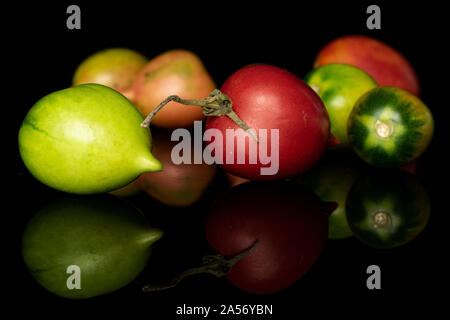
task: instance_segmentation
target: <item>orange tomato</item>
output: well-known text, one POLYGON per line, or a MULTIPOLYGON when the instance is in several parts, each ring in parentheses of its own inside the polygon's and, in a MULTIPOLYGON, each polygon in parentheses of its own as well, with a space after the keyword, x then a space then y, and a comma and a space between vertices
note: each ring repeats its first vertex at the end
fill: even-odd
MULTIPOLYGON (((166 98, 171 95, 177 95, 184 99, 200 99, 209 96, 210 92, 216 88, 215 83, 205 68, 199 57, 190 51, 178 49, 169 51, 162 54, 149 61, 140 71, 133 84, 131 91, 125 94, 137 107, 145 117, 166 98)), ((202 120, 204 116, 200 107, 194 106, 187 106, 174 102, 169 102, 166 106, 159 111, 152 121, 152 124, 160 127, 167 128, 190 127, 195 120, 202 120)))

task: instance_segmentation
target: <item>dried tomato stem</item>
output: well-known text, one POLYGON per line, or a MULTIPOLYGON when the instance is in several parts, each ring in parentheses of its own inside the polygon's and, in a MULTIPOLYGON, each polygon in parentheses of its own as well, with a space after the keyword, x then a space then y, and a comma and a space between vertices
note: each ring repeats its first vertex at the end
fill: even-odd
POLYGON ((174 101, 185 105, 200 106, 202 107, 202 111, 205 116, 221 116, 225 115, 229 117, 240 127, 253 136, 257 142, 260 142, 254 131, 249 128, 246 123, 243 122, 233 110, 231 100, 217 88, 210 93, 210 96, 202 99, 183 99, 176 95, 169 96, 160 103, 145 119, 141 124, 141 127, 149 127, 152 120, 156 113, 168 103, 174 101))

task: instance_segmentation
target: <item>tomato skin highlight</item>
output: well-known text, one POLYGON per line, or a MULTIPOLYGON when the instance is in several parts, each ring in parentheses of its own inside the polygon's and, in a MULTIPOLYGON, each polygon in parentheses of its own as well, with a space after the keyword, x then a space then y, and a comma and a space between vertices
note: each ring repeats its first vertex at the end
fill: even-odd
POLYGON ((368 163, 378 167, 400 167, 409 164, 423 153, 432 139, 434 128, 434 122, 431 112, 420 99, 406 91, 395 87, 379 87, 368 92, 358 100, 350 115, 348 123, 348 139, 353 148, 360 157, 368 163))
POLYGON ((414 239, 423 231, 429 220, 431 209, 430 201, 427 191, 415 176, 399 169, 374 169, 363 174, 352 187, 348 195, 346 205, 347 221, 356 238, 372 248, 391 248, 403 245, 414 239))
MULTIPOLYGON (((211 117, 207 119, 206 129, 217 129, 223 133, 223 157, 221 167, 230 173, 246 179, 257 180, 272 180, 284 178, 302 173, 316 163, 326 149, 330 133, 330 125, 328 115, 324 105, 319 96, 301 79, 285 70, 274 66, 260 64, 243 67, 228 78, 220 90, 229 97, 232 102, 234 112, 251 128, 255 130, 260 140, 258 150, 262 144, 267 143, 267 149, 269 154, 271 149, 271 129, 279 129, 279 171, 273 175, 262 175, 260 169, 269 165, 262 163, 258 151, 257 164, 249 164, 249 150, 248 141, 245 147, 245 164, 237 164, 237 155, 238 143, 234 143, 234 150, 226 150, 225 132, 228 128, 236 130, 240 127, 227 116, 211 117), (259 135, 259 129, 267 129, 267 141, 259 135), (234 164, 226 163, 227 152, 234 160, 234 164)), ((241 141, 252 138, 249 134, 241 130, 236 133, 237 141, 241 141)))
POLYGON ((353 65, 363 70, 373 77, 380 86, 395 86, 416 95, 420 95, 420 86, 417 74, 406 58, 396 50, 388 45, 376 39, 370 37, 359 35, 348 35, 336 39, 328 43, 319 53, 315 60, 314 67, 334 63, 343 63, 353 65))
POLYGON ((258 243, 254 249, 233 266, 226 276, 233 285, 245 291, 258 294, 266 294, 276 292, 286 288, 305 275, 319 257, 327 241, 328 223, 328 216, 335 207, 323 202, 311 191, 301 186, 284 182, 257 182, 253 181, 244 183, 234 187, 217 199, 211 208, 206 221, 206 238, 211 247, 226 257, 235 255, 251 247, 257 239, 258 243))

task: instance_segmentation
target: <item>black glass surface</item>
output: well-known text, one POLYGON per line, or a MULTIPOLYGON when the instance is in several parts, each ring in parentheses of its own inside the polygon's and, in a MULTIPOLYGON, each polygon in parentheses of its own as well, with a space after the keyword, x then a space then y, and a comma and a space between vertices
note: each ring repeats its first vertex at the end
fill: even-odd
POLYGON ((16 5, 4 13, 7 23, 2 32, 8 58, 2 62, 8 70, 7 85, 3 92, 7 102, 2 107, 6 114, 3 120, 8 158, 13 161, 4 169, 11 180, 5 187, 9 190, 4 200, 4 245, 11 254, 2 261, 6 271, 8 299, 20 304, 15 312, 51 315, 71 310, 109 316, 121 311, 154 319, 198 319, 202 316, 177 316, 177 307, 190 306, 209 306, 220 311, 222 305, 273 305, 273 316, 240 316, 213 314, 209 318, 254 319, 282 319, 301 318, 307 311, 319 316, 326 314, 354 318, 370 314, 383 315, 387 309, 401 315, 420 309, 433 310, 438 298, 437 288, 443 287, 447 272, 442 262, 446 254, 447 214, 445 181, 448 170, 445 152, 448 136, 445 70, 448 66, 442 43, 446 41, 447 30, 439 6, 431 3, 381 3, 382 30, 367 30, 366 25, 368 3, 335 2, 331 3, 256 3, 246 6, 224 2, 201 5, 192 3, 176 3, 137 2, 103 3, 81 2, 82 30, 67 30, 66 25, 66 9, 71 3, 16 5), (142 286, 154 282, 169 280, 184 270, 199 264, 203 256, 214 253, 205 238, 205 220, 213 201, 230 187, 222 170, 199 201, 188 208, 177 208, 162 204, 143 193, 127 199, 145 215, 153 226, 165 231, 164 237, 156 243, 148 267, 131 283, 118 291, 86 300, 70 300, 53 295, 41 287, 27 271, 21 255, 22 233, 35 212, 63 194, 45 186, 31 176, 21 161, 17 146, 17 132, 29 108, 44 95, 70 86, 73 73, 80 62, 95 51, 111 47, 126 47, 137 50, 149 58, 173 48, 185 48, 198 54, 219 87, 233 71, 245 65, 258 62, 272 64, 286 69, 302 78, 311 70, 316 53, 333 38, 348 34, 364 34, 382 40, 404 54, 417 71, 422 88, 421 99, 428 105, 435 118, 435 132, 431 145, 419 160, 416 177, 426 189, 431 201, 431 217, 424 230, 412 241, 398 248, 386 249, 371 248, 354 238, 328 241, 320 257, 307 274, 288 288, 273 294, 257 295, 240 290, 225 279, 203 274, 185 278, 176 288, 158 292, 141 292, 142 286), (367 267, 374 264, 381 268, 381 290, 367 290, 367 267))

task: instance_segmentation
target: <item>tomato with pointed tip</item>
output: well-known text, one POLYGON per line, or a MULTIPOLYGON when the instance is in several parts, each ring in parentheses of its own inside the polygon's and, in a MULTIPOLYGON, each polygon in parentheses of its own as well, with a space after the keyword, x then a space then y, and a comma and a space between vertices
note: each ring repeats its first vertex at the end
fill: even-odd
POLYGON ((29 111, 24 119, 18 134, 19 149, 22 160, 31 174, 44 184, 60 191, 79 194, 88 194, 109 192, 125 186, 137 178, 142 172, 153 172, 162 170, 162 165, 151 153, 151 135, 149 129, 140 127, 143 117, 125 97, 107 86, 90 83, 56 91, 40 99, 29 111))
POLYGON ((131 282, 140 274, 147 264, 151 255, 153 244, 163 236, 163 231, 150 226, 144 215, 131 205, 111 195, 102 194, 93 196, 73 196, 65 195, 58 198, 39 210, 28 223, 23 234, 22 245, 22 254, 26 266, 35 280, 47 290, 59 296, 72 299, 85 299, 101 295, 118 290, 131 282), (68 284, 76 284, 78 274, 79 286, 74 288, 68 284))

